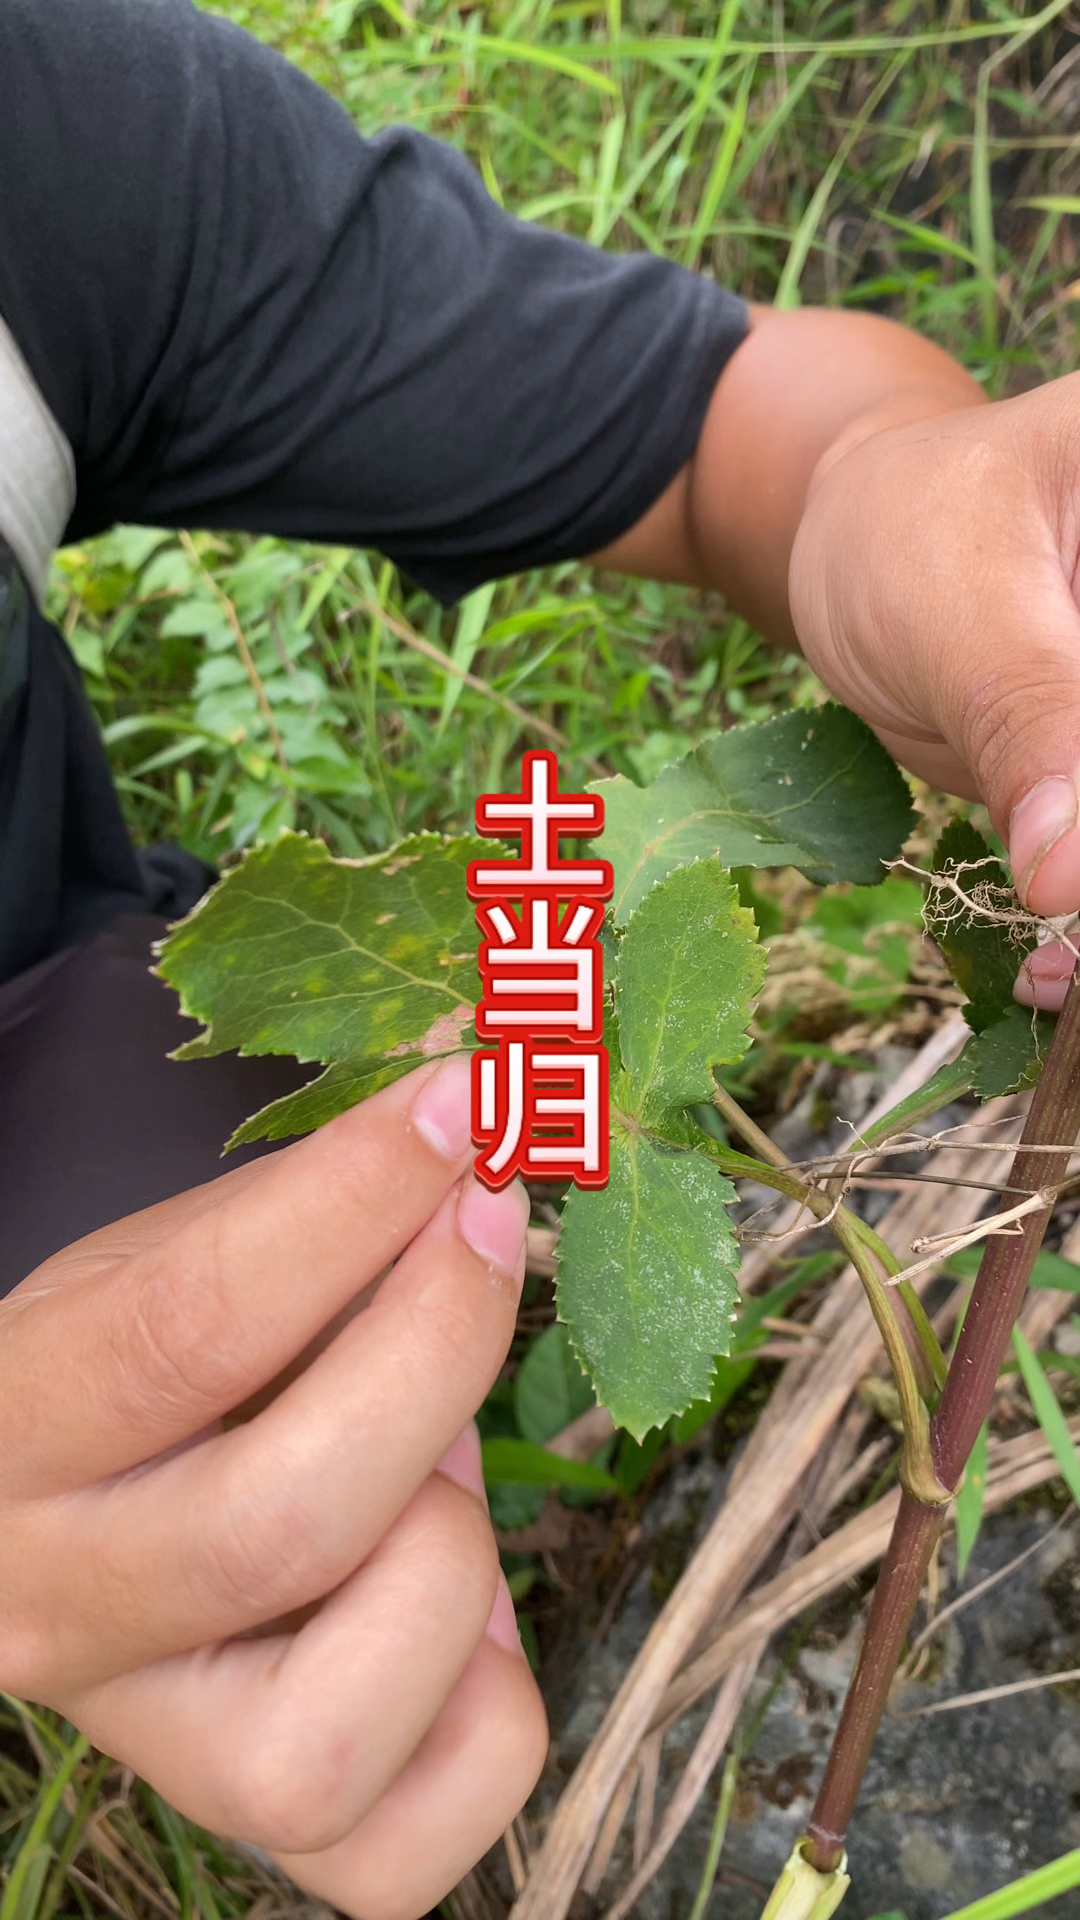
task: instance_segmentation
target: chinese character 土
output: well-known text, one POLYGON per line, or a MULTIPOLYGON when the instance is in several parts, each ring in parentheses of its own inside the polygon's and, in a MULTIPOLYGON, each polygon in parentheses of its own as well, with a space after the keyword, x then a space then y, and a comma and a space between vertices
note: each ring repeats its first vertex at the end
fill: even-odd
POLYGON ((473 1058, 473 1139, 482 1150, 474 1166, 478 1178, 496 1190, 518 1175, 535 1180, 571 1179, 583 1188, 607 1183, 609 1162, 608 1056, 603 1041, 603 975, 600 939, 605 904, 613 890, 613 869, 607 860, 561 858, 559 837, 594 838, 604 829, 603 801, 590 794, 559 794, 556 756, 547 749, 524 753, 520 793, 481 796, 475 811, 479 834, 520 839, 522 857, 470 862, 467 884, 483 937, 478 962, 483 991, 475 1020, 478 1038, 495 1044, 473 1058))

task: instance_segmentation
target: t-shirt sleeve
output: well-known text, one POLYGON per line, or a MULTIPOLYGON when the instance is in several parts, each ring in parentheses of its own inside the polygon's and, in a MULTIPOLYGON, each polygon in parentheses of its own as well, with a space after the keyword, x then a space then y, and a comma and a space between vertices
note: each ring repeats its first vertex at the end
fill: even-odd
POLYGON ((470 164, 452 149, 404 127, 363 138, 329 95, 248 35, 177 0, 0 0, 0 310, 75 453, 78 493, 68 537, 83 537, 118 520, 253 530, 378 548, 447 602, 489 577, 597 550, 633 525, 693 452, 714 384, 747 328, 744 304, 706 279, 648 254, 618 257, 510 217, 491 200, 470 164))

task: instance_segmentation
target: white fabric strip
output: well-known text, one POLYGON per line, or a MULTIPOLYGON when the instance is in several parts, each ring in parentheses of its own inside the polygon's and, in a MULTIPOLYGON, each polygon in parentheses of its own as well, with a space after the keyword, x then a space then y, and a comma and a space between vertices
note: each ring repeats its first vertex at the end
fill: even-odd
POLYGON ((15 556, 39 605, 43 604, 52 556, 60 541, 76 498, 75 465, 71 447, 48 407, 9 329, 0 317, 0 533, 15 556))

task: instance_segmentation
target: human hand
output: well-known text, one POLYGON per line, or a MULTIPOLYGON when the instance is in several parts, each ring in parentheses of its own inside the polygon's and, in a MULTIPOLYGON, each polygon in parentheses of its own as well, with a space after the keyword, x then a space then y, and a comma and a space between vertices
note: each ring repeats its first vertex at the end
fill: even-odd
POLYGON ((546 1751, 544 1711, 519 1645, 484 1501, 472 1417, 509 1347, 524 1264, 525 1197, 519 1186, 495 1196, 463 1175, 470 1159, 468 1063, 460 1059, 413 1074, 296 1145, 93 1235, 51 1259, 0 1304, 0 1688, 57 1708, 199 1824, 267 1849, 299 1884, 361 1920, 416 1920, 501 1833, 530 1791, 546 1751), (228 1427, 228 1416, 256 1396, 258 1411, 228 1427), (392 1272, 352 1310, 392 1260, 392 1272))
MULTIPOLYGON (((1017 399, 875 430, 874 420, 857 422, 819 462, 792 552, 789 585, 792 616, 806 656, 832 692, 866 719, 902 764, 949 792, 983 799, 1008 851, 1020 899, 1041 918, 1069 914, 1080 908, 1080 614, 1076 603, 1080 556, 1080 375, 1072 375, 1017 399)), ((1039 948, 1018 982, 1017 997, 1050 1008, 1061 1006, 1074 958, 1068 948, 1054 943, 1039 948)))

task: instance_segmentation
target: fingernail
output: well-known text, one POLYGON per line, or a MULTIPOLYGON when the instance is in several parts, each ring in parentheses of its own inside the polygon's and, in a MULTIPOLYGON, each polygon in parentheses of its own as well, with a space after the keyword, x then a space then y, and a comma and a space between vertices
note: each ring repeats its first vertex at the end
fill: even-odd
POLYGON ((517 1625, 515 1607, 505 1577, 500 1573, 498 1590, 485 1633, 505 1650, 523 1657, 523 1649, 517 1625))
POLYGON ((1035 949, 1022 962, 1014 988, 1014 997, 1021 1005, 1038 1008, 1046 1012, 1061 1012, 1076 963, 1075 956, 1060 941, 1052 941, 1035 949))
POLYGON ((437 1464, 437 1470, 486 1502, 486 1496, 483 1479, 480 1438, 475 1422, 471 1422, 454 1441, 437 1464))
POLYGON ((469 1152, 472 1146, 471 1109, 471 1068, 469 1060, 464 1055, 455 1055, 446 1061, 423 1085, 412 1104, 409 1121, 436 1153, 451 1161, 459 1160, 469 1152))
POLYGON ((509 1274, 514 1274, 521 1260, 530 1210, 528 1195, 519 1181, 515 1180, 509 1187, 494 1193, 474 1180, 465 1187, 457 1209, 458 1226, 461 1235, 479 1256, 509 1274))
POLYGON ((1026 906, 1045 915, 1065 912, 1080 904, 1080 837, 1073 832, 1077 825, 1077 793, 1072 781, 1060 775, 1041 780, 1014 808, 1009 825, 1009 855, 1017 891, 1026 906), (1065 904, 1055 904, 1060 895, 1065 904))

